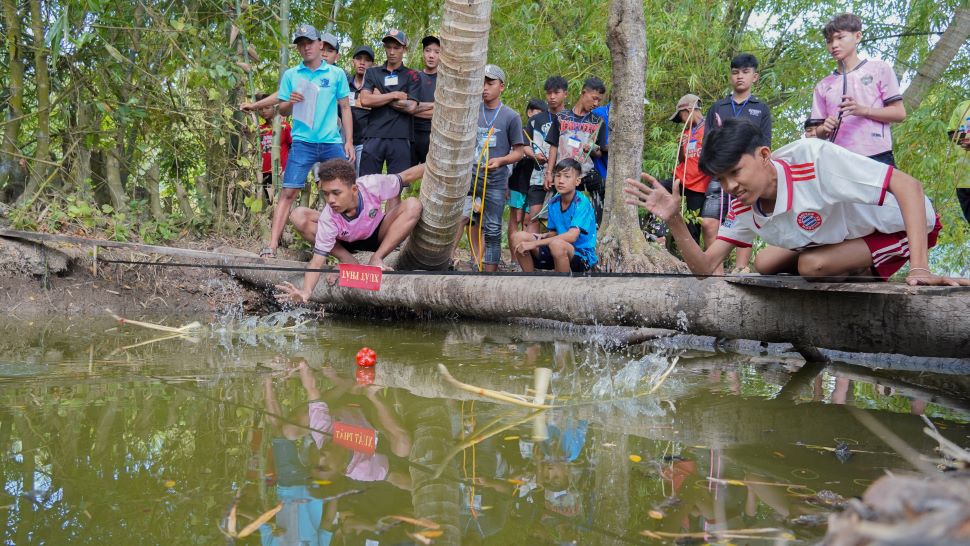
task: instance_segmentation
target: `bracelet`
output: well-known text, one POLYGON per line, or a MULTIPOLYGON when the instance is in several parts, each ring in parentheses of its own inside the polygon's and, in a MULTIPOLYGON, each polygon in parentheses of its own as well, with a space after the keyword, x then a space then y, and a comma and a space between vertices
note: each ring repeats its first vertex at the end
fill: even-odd
POLYGON ((921 270, 926 272, 931 275, 934 274, 928 268, 916 267, 911 267, 910 270, 910 272, 918 270, 921 270))

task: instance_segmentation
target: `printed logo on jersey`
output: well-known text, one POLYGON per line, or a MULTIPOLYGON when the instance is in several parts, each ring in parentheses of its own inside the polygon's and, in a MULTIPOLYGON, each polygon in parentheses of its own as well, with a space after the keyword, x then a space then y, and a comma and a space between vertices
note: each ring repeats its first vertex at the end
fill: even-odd
POLYGON ((813 231, 817 229, 821 226, 823 221, 821 216, 818 212, 812 211, 805 211, 797 215, 796 221, 799 227, 807 231, 813 231))
POLYGON ((319 87, 322 88, 329 88, 331 83, 329 78, 323 78, 319 80, 319 87))
POLYGON ((378 211, 378 209, 374 208, 376 209, 371 209, 368 214, 369 218, 373 218, 377 215, 378 211))
POLYGON ((866 74, 868 75, 863 76, 860 80, 862 84, 867 86, 871 84, 873 81, 873 77, 874 76, 866 74))

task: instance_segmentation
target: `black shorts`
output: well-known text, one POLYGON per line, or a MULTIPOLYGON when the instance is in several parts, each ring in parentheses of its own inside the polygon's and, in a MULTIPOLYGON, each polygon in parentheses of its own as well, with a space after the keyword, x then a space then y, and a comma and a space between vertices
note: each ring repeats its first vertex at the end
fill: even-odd
POLYGON ((415 129, 414 134, 414 140, 411 147, 411 157, 412 165, 415 165, 426 162, 426 158, 429 150, 430 138, 430 131, 424 131, 415 129))
POLYGON ((366 239, 348 242, 338 239, 337 242, 347 250, 352 253, 363 252, 374 252, 379 248, 380 244, 379 235, 381 226, 384 220, 383 218, 371 235, 366 239))
MULTIPOLYGON (((555 266, 554 261, 548 246, 541 246, 537 248, 538 256, 533 256, 534 268, 542 270, 553 270, 555 266)), ((575 253, 570 260, 570 268, 572 272, 581 273, 589 270, 590 268, 584 259, 575 253)))
POLYGON ((719 182, 715 180, 711 180, 706 191, 702 193, 690 190, 685 188, 683 191, 686 199, 687 209, 697 212, 700 217, 716 219, 722 221, 726 217, 729 207, 730 197, 723 194, 719 182))
POLYGON ((965 219, 970 223, 970 188, 957 188, 956 192, 960 206, 963 212, 965 219))
POLYGON ((867 157, 881 163, 889 165, 895 167, 894 155, 891 150, 886 152, 867 157))
POLYGON ((375 174, 382 174, 385 162, 386 162, 388 174, 396 174, 404 171, 412 166, 411 149, 411 143, 409 139, 403 138, 366 138, 362 147, 359 172, 360 176, 375 174))
POLYGON ((542 185, 530 185, 526 196, 527 206, 530 207, 538 205, 541 206, 544 202, 546 196, 548 192, 544 189, 542 185))

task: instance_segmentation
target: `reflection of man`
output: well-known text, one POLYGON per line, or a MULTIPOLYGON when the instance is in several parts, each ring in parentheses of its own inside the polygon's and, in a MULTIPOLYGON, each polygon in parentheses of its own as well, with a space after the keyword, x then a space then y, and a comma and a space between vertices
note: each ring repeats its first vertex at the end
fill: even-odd
POLYGON ((956 191, 960 206, 966 220, 970 223, 970 152, 970 114, 970 99, 959 104, 951 116, 947 129, 948 138, 959 147, 955 152, 957 156, 956 166, 957 180, 957 186, 956 191))

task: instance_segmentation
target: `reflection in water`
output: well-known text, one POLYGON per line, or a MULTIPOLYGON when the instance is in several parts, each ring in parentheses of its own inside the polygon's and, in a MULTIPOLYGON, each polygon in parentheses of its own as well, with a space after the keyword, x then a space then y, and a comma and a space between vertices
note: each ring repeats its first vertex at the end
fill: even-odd
POLYGON ((246 544, 606 544, 725 539, 739 544, 754 540, 767 527, 771 538, 816 540, 824 531, 825 516, 845 498, 856 495, 887 470, 905 470, 909 466, 847 412, 845 404, 862 408, 924 454, 933 449, 916 414, 927 414, 957 444, 968 445, 966 394, 936 386, 960 384, 952 375, 924 387, 839 364, 819 374, 797 374, 798 363, 739 355, 654 352, 645 346, 609 352, 574 335, 498 325, 364 325, 347 322, 309 325, 284 333, 269 327, 211 327, 196 340, 175 339, 124 349, 153 338, 152 334, 90 322, 0 326, 0 512, 3 543, 215 543, 229 535, 246 544), (458 380, 486 388, 528 395, 535 366, 552 368, 551 402, 561 408, 536 412, 483 400, 446 386, 436 372, 437 364, 446 364, 458 380), (374 377, 356 377, 352 358, 363 344, 379 354, 374 377), (246 526, 269 514, 246 538, 246 526), (675 355, 681 360, 666 376, 675 355))

